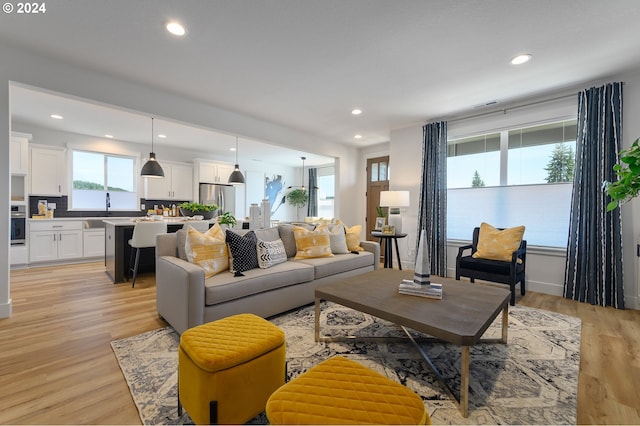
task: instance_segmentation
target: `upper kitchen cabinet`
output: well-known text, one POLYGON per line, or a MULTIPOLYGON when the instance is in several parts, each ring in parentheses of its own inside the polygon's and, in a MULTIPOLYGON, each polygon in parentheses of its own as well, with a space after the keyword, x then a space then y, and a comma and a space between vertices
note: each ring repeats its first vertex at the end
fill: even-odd
POLYGON ((228 179, 234 168, 233 164, 223 163, 200 160, 194 160, 198 171, 198 183, 228 183, 228 179))
POLYGON ((29 174, 31 186, 30 189, 30 194, 34 195, 51 196, 57 196, 67 195, 67 190, 65 181, 66 171, 65 165, 66 161, 64 148, 39 146, 32 145, 30 149, 30 167, 29 174))
POLYGON ((193 200, 193 167, 190 165, 180 164, 163 161, 159 163, 163 169, 165 176, 164 178, 145 178, 145 198, 155 200, 193 200))
POLYGON ((10 150, 10 168, 11 174, 18 175, 24 175, 28 174, 29 164, 29 142, 32 138, 31 135, 22 133, 12 132, 10 150))

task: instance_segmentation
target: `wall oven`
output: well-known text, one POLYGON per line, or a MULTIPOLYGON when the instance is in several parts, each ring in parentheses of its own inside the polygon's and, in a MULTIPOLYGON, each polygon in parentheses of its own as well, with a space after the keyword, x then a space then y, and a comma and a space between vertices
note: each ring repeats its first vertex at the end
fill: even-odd
POLYGON ((25 245, 26 241, 26 206, 22 205, 11 205, 11 245, 25 245))

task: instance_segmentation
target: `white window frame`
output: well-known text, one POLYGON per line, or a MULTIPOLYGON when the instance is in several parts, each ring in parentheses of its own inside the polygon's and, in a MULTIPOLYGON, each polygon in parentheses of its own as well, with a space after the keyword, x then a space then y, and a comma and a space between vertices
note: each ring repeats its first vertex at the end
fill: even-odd
MULTIPOLYGON (((510 188, 543 186, 550 185, 563 185, 569 188, 571 184, 557 184, 507 185, 508 165, 508 134, 509 130, 539 126, 556 122, 576 120, 577 105, 575 99, 567 97, 551 104, 534 106, 534 111, 528 110, 519 110, 507 117, 505 112, 504 116, 491 118, 483 117, 477 117, 451 124, 448 130, 449 140, 456 140, 477 135, 497 133, 501 134, 500 143, 501 147, 500 152, 501 157, 500 166, 500 187, 510 188)), ((535 239, 528 241, 529 245, 552 248, 564 248, 567 241, 559 238, 556 245, 537 244, 535 239)), ((520 223, 493 223, 497 226, 513 226, 520 223)), ((462 236, 449 235, 452 240, 462 239, 462 236)), ((461 190, 481 190, 481 188, 465 188, 461 190)), ((456 191, 460 189, 452 188, 447 191, 456 191)), ((567 236, 568 234, 568 216, 567 218, 567 236)), ((469 229, 469 238, 470 238, 471 229, 469 229)))
POLYGON ((105 210, 106 206, 96 206, 96 208, 73 208, 73 182, 74 176, 73 155, 74 151, 79 151, 98 154, 105 156, 128 158, 133 159, 134 187, 132 193, 135 193, 136 203, 134 207, 125 209, 110 208, 109 211, 120 211, 122 212, 133 211, 137 212, 139 201, 141 197, 140 190, 142 187, 140 178, 137 173, 141 168, 141 162, 140 153, 131 151, 113 149, 107 150, 101 149, 97 149, 80 145, 71 144, 67 144, 68 182, 68 211, 100 211, 105 210))

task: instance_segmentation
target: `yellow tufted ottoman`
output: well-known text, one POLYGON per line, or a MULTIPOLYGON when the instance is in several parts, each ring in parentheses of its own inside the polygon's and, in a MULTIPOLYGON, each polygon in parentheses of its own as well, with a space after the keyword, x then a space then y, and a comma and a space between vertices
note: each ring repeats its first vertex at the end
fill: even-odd
POLYGON ((270 424, 430 424, 429 416, 420 397, 409 389, 356 362, 340 356, 336 356, 317 365, 280 388, 269 398, 266 408, 266 413, 270 424))
POLYGON ((252 314, 240 314, 202 325, 186 330, 181 336, 179 349, 178 384, 178 409, 184 408, 196 424, 220 423, 225 424, 240 424, 248 421, 263 411, 270 395, 285 382, 286 356, 284 331, 264 319, 252 314))

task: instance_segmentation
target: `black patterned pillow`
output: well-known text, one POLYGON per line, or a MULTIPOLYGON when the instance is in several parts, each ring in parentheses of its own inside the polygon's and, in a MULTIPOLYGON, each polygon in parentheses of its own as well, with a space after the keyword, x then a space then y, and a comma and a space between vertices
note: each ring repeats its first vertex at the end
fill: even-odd
POLYGON ((226 232, 226 239, 232 259, 233 259, 229 269, 237 275, 241 275, 242 272, 253 269, 258 268, 257 249, 257 238, 254 232, 250 231, 243 235, 240 235, 227 229, 226 232))
POLYGON ((280 263, 287 262, 287 254, 283 243, 281 239, 278 239, 274 241, 265 241, 258 239, 257 248, 257 254, 259 267, 265 269, 280 263))

